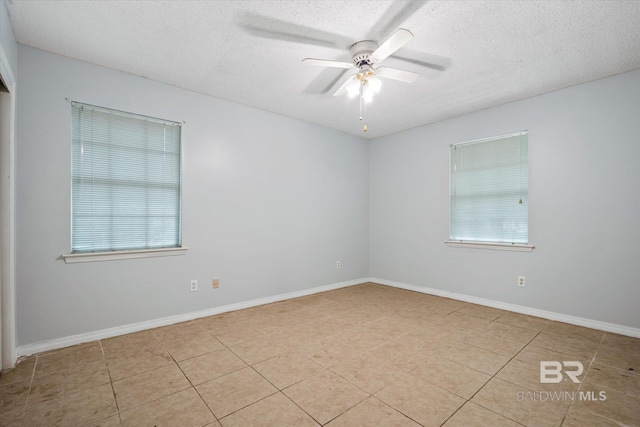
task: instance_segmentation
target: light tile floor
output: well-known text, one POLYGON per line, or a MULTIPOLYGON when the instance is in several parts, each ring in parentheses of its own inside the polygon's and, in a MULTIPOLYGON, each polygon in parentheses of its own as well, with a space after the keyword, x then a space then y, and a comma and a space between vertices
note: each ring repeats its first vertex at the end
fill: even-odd
POLYGON ((44 353, 24 359, 15 369, 0 376, 0 426, 221 426, 520 426, 640 426, 640 340, 486 307, 369 283, 44 353), (585 365, 578 385, 567 379, 559 384, 540 384, 540 361, 579 361, 585 365))

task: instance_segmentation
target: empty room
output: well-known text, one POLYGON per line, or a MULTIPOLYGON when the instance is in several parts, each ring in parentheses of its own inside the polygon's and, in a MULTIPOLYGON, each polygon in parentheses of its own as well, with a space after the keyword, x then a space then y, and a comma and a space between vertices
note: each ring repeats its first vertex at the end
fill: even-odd
POLYGON ((0 426, 162 426, 181 427, 248 426, 603 427, 640 426, 640 33, 640 0, 459 1, 129 0, 0 0, 0 426))

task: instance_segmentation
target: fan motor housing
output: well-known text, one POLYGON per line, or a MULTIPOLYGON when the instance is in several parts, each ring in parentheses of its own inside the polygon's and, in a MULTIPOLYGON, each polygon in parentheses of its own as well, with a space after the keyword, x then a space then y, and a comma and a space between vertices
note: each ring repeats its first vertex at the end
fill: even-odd
POLYGON ((354 43, 350 48, 350 51, 352 56, 352 60, 355 66, 360 67, 363 65, 371 65, 369 61, 369 56, 378 46, 376 42, 369 40, 365 40, 354 43))

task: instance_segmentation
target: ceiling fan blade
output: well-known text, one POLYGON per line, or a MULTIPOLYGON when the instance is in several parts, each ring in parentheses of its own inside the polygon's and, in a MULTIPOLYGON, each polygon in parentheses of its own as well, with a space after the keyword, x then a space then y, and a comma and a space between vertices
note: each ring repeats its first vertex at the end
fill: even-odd
POLYGON ((375 69, 375 73, 379 76, 403 82, 410 83, 414 82, 419 76, 419 74, 413 72, 387 67, 380 67, 375 69))
POLYGON ((395 29, 401 27, 404 22, 421 8, 428 2, 424 0, 413 0, 408 2, 392 2, 376 24, 371 29, 367 38, 374 40, 379 37, 389 34, 395 29))
POLYGON ((342 49, 349 46, 352 42, 350 38, 340 35, 309 27, 304 26, 254 13, 249 12, 240 16, 235 20, 237 25, 249 34, 257 37, 297 43, 306 44, 342 49))
POLYGON ((328 67, 341 68, 345 68, 345 69, 354 67, 354 64, 345 62, 319 59, 311 58, 306 58, 301 61, 305 64, 310 65, 328 67))
POLYGON ((380 62, 398 50, 413 38, 413 34, 408 30, 400 28, 384 42, 372 53, 370 54, 369 59, 372 63, 380 62))
POLYGON ((448 69, 451 64, 451 59, 437 55, 412 50, 408 49, 404 49, 403 54, 407 56, 393 55, 393 58, 396 59, 407 62, 438 71, 444 71, 448 69), (421 59, 414 59, 419 58, 421 59))
POLYGON ((351 82, 355 79, 357 79, 357 74, 354 74, 354 75, 348 78, 333 94, 333 96, 340 96, 347 92, 347 88, 351 82))

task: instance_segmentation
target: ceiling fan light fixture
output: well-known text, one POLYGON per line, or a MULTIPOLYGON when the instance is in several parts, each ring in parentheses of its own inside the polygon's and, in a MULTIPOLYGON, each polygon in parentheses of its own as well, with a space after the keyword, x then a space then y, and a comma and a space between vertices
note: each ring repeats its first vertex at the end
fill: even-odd
POLYGON ((382 80, 376 75, 372 73, 366 80, 367 80, 367 86, 371 92, 376 93, 378 93, 382 85, 382 80))
POLYGON ((347 91, 349 98, 353 98, 359 95, 360 91, 360 85, 363 83, 355 77, 347 87, 347 91))

